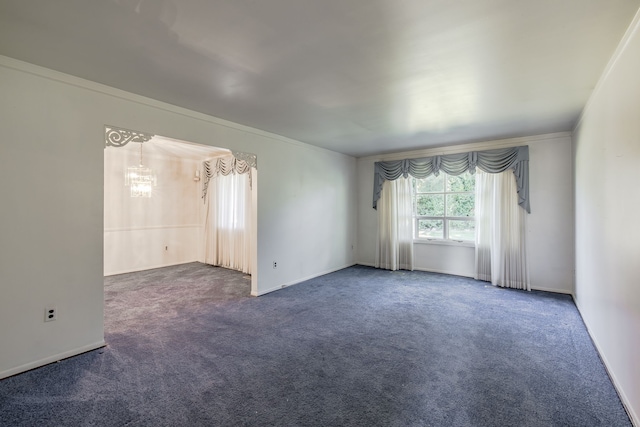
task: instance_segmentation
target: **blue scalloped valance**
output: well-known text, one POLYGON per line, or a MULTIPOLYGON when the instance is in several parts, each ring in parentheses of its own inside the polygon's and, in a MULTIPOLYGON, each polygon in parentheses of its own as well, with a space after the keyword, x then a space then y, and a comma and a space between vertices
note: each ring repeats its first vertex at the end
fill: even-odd
POLYGON ((373 209, 377 209, 377 202, 380 197, 384 181, 391 181, 402 177, 406 178, 410 175, 416 178, 424 178, 432 174, 437 176, 441 170, 450 175, 459 175, 467 171, 475 174, 476 167, 487 173, 500 173, 512 168, 516 179, 520 206, 530 214, 529 187, 529 153, 528 146, 516 147, 437 156, 391 161, 375 162, 374 169, 373 209))

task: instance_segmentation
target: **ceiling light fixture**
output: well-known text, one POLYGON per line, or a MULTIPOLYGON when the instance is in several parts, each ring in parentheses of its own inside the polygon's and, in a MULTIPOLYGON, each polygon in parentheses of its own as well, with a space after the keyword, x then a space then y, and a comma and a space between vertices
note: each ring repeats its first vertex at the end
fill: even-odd
POLYGON ((130 186, 130 197, 137 197, 150 198, 152 195, 152 188, 157 185, 157 179, 152 169, 143 165, 142 147, 143 143, 140 143, 140 159, 139 166, 134 166, 128 167, 125 176, 125 186, 130 186))

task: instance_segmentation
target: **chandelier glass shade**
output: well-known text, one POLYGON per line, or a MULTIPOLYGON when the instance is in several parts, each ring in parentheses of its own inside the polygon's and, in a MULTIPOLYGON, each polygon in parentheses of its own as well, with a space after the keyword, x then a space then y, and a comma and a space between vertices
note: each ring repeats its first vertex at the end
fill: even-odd
POLYGON ((139 166, 134 166, 128 167, 125 176, 125 186, 130 186, 130 197, 137 197, 150 198, 152 195, 152 188, 157 185, 157 179, 152 169, 143 165, 142 152, 142 142, 140 145, 140 161, 139 166))

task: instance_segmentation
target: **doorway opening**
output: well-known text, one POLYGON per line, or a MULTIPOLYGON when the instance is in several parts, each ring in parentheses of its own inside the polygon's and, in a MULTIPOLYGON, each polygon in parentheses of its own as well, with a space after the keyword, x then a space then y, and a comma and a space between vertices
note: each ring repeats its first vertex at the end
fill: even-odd
POLYGON ((245 161, 256 156, 233 152, 228 149, 205 145, 106 126, 107 139, 104 154, 104 275, 108 276, 196 262, 207 263, 240 270, 250 275, 251 293, 255 295, 257 290, 257 169, 255 161, 245 161), (221 257, 211 257, 211 248, 224 252, 235 245, 224 241, 211 243, 211 239, 222 239, 212 227, 212 204, 221 192, 219 182, 227 178, 232 179, 234 174, 248 174, 243 180, 235 179, 234 191, 239 188, 238 182, 246 183, 246 194, 242 193, 243 204, 241 209, 221 213, 228 216, 247 215, 247 220, 239 218, 232 222, 238 226, 232 237, 247 232, 243 242, 246 247, 243 269, 237 263, 226 265, 215 262, 221 257), (232 164, 243 166, 229 172, 216 170, 216 165, 232 164), (109 143, 109 132, 121 132, 117 143, 109 143), (127 137, 130 141, 122 143, 127 137))

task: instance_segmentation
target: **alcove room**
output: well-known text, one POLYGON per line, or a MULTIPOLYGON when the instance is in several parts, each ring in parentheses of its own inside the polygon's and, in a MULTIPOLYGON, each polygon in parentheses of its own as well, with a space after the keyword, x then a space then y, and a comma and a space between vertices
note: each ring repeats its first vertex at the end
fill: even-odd
POLYGON ((237 161, 230 150, 107 126, 105 132, 104 167, 104 265, 105 287, 105 332, 108 343, 110 333, 124 327, 135 330, 140 325, 123 323, 131 310, 147 309, 149 316, 158 314, 158 306, 164 315, 175 312, 177 303, 193 305, 196 299, 222 300, 249 296, 251 291, 250 254, 255 236, 243 222, 245 210, 244 202, 248 202, 246 222, 250 222, 255 208, 252 203, 249 173, 255 181, 256 170, 250 167, 242 174, 232 167, 237 161), (228 218, 233 218, 234 224, 222 223, 228 218))

